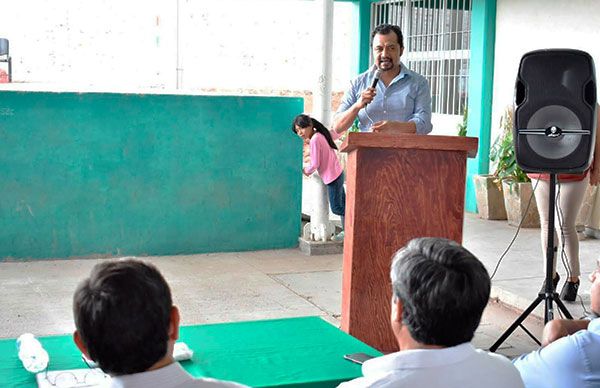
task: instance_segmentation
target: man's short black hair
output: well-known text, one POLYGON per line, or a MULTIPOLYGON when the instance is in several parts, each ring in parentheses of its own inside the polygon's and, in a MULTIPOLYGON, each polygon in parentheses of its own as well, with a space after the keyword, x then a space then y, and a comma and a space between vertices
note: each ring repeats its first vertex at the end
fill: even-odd
POLYGON ((371 45, 376 34, 385 35, 389 34, 389 33, 393 32, 397 35, 399 45, 403 48, 404 47, 403 42, 403 35, 401 30, 399 26, 390 24, 379 24, 373 31, 371 35, 371 45))
POLYGON ((94 267, 89 277, 80 283, 74 295, 73 308, 76 328, 92 360, 96 362, 103 371, 112 375, 120 375, 137 373, 145 371, 165 356, 167 352, 168 338, 172 300, 169 286, 154 265, 137 260, 129 259, 124 260, 101 262, 94 267))
POLYGON ((491 284, 487 271, 481 262, 470 252, 453 241, 441 238, 418 238, 410 241, 407 246, 396 253, 393 261, 391 273, 394 299, 403 302, 402 324, 406 325, 413 339, 423 344, 450 347, 471 341, 478 326, 484 309, 488 302, 491 284))

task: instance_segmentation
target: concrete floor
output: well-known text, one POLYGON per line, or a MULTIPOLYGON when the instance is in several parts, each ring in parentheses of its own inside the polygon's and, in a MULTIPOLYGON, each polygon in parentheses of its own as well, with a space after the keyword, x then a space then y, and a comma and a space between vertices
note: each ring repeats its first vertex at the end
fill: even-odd
MULTIPOLYGON (((341 305, 341 277, 342 255, 305 256, 297 249, 159 257, 145 258, 156 264, 172 287, 174 302, 180 307, 183 325, 206 323, 316 315, 321 316, 335 325, 339 325, 341 305)), ((0 337, 15 337, 24 332, 31 332, 37 335, 60 334, 73 332, 71 306, 72 294, 77 284, 100 259, 56 260, 0 263, 0 337)), ((516 310, 506 308, 505 304, 517 309, 526 307, 536 296, 543 279, 543 260, 539 239, 539 229, 529 230, 523 228, 494 278, 492 296, 501 303, 490 303, 475 337, 475 345, 487 349, 517 316, 516 310)), ((484 221, 468 213, 465 218, 464 245, 480 258, 491 272, 516 231, 504 221, 484 221)), ((520 329, 504 343, 499 351, 508 356, 515 356, 537 347, 520 329)), ((600 246, 600 240, 589 239, 581 242, 582 273, 586 274, 593 269, 600 246)), ((589 306, 589 283, 584 276, 580 290, 583 303, 589 306)), ((527 327, 537 334, 541 332, 541 319, 528 319, 527 327)), ((579 302, 566 305, 574 316, 582 316, 583 310, 579 302)), ((564 270, 559 264, 559 271, 564 280, 564 270)), ((541 307, 537 313, 543 315, 541 307)))
MULTIPOLYGON (((545 275, 545 255, 542 251, 540 229, 521 229, 510 249, 500 264, 496 273, 492 280, 492 297, 498 298, 504 303, 522 310, 529 306, 536 297, 542 285, 545 275)), ((465 218, 463 244, 485 264, 491 275, 502 254, 507 248, 517 232, 517 228, 508 225, 506 221, 488 221, 482 220, 471 214, 466 214, 465 218)), ((566 307, 574 317, 580 317, 586 314, 585 309, 589 309, 589 292, 591 284, 588 279, 588 275, 596 268, 596 259, 600 257, 600 240, 582 237, 580 243, 581 284, 577 301, 572 303, 565 302, 566 307)), ((566 267, 559 258, 557 270, 561 277, 557 292, 561 290, 567 275, 566 267)), ((535 312, 538 316, 543 317, 543 309, 540 305, 535 312)))

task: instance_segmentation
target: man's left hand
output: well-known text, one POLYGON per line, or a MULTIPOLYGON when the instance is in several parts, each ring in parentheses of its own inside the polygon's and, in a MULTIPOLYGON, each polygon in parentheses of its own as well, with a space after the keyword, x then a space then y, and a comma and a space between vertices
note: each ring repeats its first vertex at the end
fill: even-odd
POLYGON ((406 122, 390 121, 386 120, 384 121, 379 121, 374 123, 371 128, 373 132, 398 133, 416 133, 416 125, 412 122, 406 122))

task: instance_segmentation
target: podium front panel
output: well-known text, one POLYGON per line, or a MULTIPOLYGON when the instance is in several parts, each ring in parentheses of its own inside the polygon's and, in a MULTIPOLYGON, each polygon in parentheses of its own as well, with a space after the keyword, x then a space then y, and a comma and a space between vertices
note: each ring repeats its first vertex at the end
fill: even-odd
POLYGON ((390 326, 391 296, 390 266, 393 254, 410 240, 417 237, 444 237, 462 243, 466 164, 467 151, 407 149, 359 148, 349 153, 348 164, 342 300, 342 329, 364 342, 384 352, 397 351, 397 345, 390 326))

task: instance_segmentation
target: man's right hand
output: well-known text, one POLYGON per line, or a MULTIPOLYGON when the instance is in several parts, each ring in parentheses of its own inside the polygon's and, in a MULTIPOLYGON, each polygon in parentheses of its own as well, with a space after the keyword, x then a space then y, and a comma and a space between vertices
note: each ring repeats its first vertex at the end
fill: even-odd
POLYGON ((376 92, 375 88, 370 87, 366 89, 361 93, 361 96, 357 102, 356 101, 355 106, 360 109, 361 109, 365 107, 373 100, 376 94, 376 92))
POLYGON ((336 133, 341 134, 343 133, 351 127, 358 114, 360 110, 366 107, 372 101, 376 94, 375 88, 368 88, 363 91, 358 99, 351 107, 346 110, 339 113, 334 117, 332 128, 336 133))

